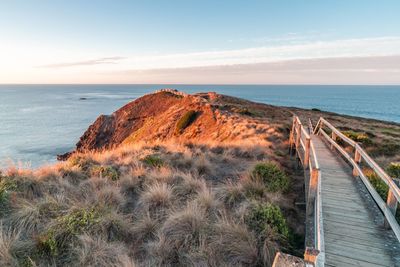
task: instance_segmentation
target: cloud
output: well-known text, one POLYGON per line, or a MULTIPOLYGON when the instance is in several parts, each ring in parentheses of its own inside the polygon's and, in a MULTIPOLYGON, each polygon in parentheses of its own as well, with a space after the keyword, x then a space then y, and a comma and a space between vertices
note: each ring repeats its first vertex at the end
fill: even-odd
POLYGON ((349 57, 289 60, 276 62, 208 66, 181 68, 166 68, 142 70, 126 70, 109 74, 113 76, 119 77, 119 80, 129 83, 144 83, 148 82, 157 83, 225 83, 229 84, 236 83, 259 84, 374 84, 400 84, 400 54, 393 56, 349 57))
POLYGON ((17 53, 4 53, 8 63, 3 63, 4 71, 0 72, 0 82, 26 82, 42 83, 46 81, 54 83, 209 83, 247 83, 251 84, 264 83, 281 83, 365 84, 400 84, 400 36, 388 37, 321 41, 309 41, 295 44, 288 42, 284 44, 268 45, 238 49, 215 50, 186 53, 146 54, 129 54, 125 57, 100 57, 83 61, 77 60, 68 62, 67 58, 79 58, 90 55, 101 55, 101 51, 81 51, 57 50, 46 53, 34 53, 35 57, 23 64, 14 59, 16 54, 26 61, 26 58, 17 53), (60 56, 59 63, 51 64, 42 63, 40 68, 36 67, 30 67, 31 62, 47 62, 56 56, 60 56), (63 55, 63 51, 69 52, 63 55), (24 65, 30 65, 24 69, 24 65))
POLYGON ((381 56, 395 55, 400 54, 400 37, 383 37, 379 38, 351 39, 344 40, 326 41, 318 41, 301 44, 266 46, 241 49, 232 50, 212 51, 189 53, 168 54, 164 55, 142 56, 131 57, 127 63, 134 69, 180 68, 210 66, 263 63, 284 61, 288 60, 348 57, 358 57, 381 56))
POLYGON ((105 64, 115 64, 119 62, 121 60, 125 59, 125 57, 102 57, 104 58, 100 58, 89 60, 84 61, 70 62, 58 63, 40 66, 40 67, 45 68, 63 68, 72 67, 85 66, 89 66, 105 64))

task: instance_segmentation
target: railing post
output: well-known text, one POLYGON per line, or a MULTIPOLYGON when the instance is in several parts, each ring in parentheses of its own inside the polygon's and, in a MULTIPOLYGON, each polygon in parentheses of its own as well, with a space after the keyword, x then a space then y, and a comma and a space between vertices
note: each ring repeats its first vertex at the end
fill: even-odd
POLYGON ((306 138, 305 147, 305 151, 303 163, 304 163, 304 168, 307 169, 309 165, 310 148, 310 141, 311 143, 310 137, 308 137, 306 138))
MULTIPOLYGON (((355 151, 354 160, 356 164, 359 164, 361 161, 361 155, 358 149, 358 148, 357 144, 355 147, 355 151)), ((353 170, 353 176, 357 177, 358 175, 359 177, 359 174, 357 169, 354 165, 353 170)))
POLYGON ((293 153, 293 148, 295 132, 296 122, 296 117, 294 116, 293 118, 292 129, 290 133, 289 140, 289 146, 290 144, 289 151, 290 155, 294 154, 293 153))
MULTIPOLYGON (((394 216, 396 216, 397 207, 398 203, 396 198, 391 189, 389 189, 388 194, 387 200, 386 203, 387 207, 394 216)), ((391 228, 389 222, 385 219, 384 223, 384 227, 387 229, 389 229, 391 228)))
POLYGON ((301 132, 301 123, 300 121, 297 125, 296 130, 297 128, 297 134, 295 142, 295 147, 297 151, 300 144, 301 132))
POLYGON ((317 123, 314 129, 314 134, 315 134, 319 133, 317 131, 318 129, 322 129, 323 127, 323 123, 322 118, 321 116, 317 123))
POLYGON ((306 247, 306 249, 304 255, 304 260, 306 264, 307 267, 310 266, 319 266, 318 261, 318 257, 320 253, 320 251, 314 248, 306 247))
POLYGON ((317 191, 318 184, 319 170, 320 169, 314 168, 311 170, 310 171, 310 179, 308 188, 307 201, 307 206, 306 208, 308 215, 311 215, 314 210, 315 199, 317 191))
MULTIPOLYGON (((336 142, 337 135, 332 129, 331 139, 336 142)), ((334 146, 332 143, 330 147, 333 151, 334 148, 334 146)))

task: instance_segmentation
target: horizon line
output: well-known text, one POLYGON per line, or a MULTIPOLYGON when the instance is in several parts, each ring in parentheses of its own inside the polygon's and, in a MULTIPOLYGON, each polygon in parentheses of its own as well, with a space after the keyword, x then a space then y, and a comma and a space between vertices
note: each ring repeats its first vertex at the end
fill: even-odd
POLYGON ((233 84, 227 83, 0 83, 0 86, 7 85, 180 85, 178 86, 185 85, 210 85, 221 86, 225 85, 232 86, 248 85, 259 86, 400 86, 400 82, 399 84, 384 83, 368 84, 351 83, 347 84, 337 83, 339 84, 329 83, 320 83, 322 84, 312 83, 231 83, 233 84))

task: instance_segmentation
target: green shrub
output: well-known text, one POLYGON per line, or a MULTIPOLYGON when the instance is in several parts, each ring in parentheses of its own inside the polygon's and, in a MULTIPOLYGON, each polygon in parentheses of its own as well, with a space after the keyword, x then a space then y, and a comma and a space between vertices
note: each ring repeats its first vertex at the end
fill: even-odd
POLYGON ((176 125, 176 131, 175 129, 176 134, 178 134, 182 133, 184 129, 188 127, 191 123, 193 123, 197 116, 197 112, 193 110, 189 110, 191 111, 186 112, 179 120, 176 125))
POLYGON ((42 256, 57 256, 59 251, 55 235, 55 231, 53 230, 49 230, 44 234, 39 236, 38 238, 38 242, 37 246, 39 254, 42 256))
POLYGON ((162 159, 157 155, 149 155, 142 159, 142 160, 145 164, 154 167, 161 167, 164 163, 162 159))
POLYGON ((87 209, 76 209, 69 213, 56 219, 56 223, 38 236, 37 243, 38 255, 54 257, 65 251, 69 245, 70 246, 77 236, 91 230, 94 226, 100 222, 101 214, 97 208, 89 208, 87 209))
POLYGON ((78 234, 90 229, 90 227, 99 222, 99 219, 100 215, 97 209, 95 208, 91 208, 89 209, 80 209, 73 211, 69 214, 65 215, 59 219, 60 224, 69 232, 73 234, 78 234))
POLYGON ((233 108, 233 111, 240 114, 248 116, 257 116, 258 114, 258 113, 252 110, 248 110, 250 109, 243 107, 239 107, 237 108, 233 108))
POLYGON ((0 181, 0 214, 1 216, 6 212, 9 202, 10 193, 14 190, 18 189, 17 188, 17 186, 15 182, 6 178, 7 177, 3 177, 0 181))
POLYGON ((400 163, 396 163, 392 162, 392 164, 391 162, 387 168, 387 173, 392 177, 396 178, 400 178, 400 163))
POLYGON ((112 166, 110 166, 96 165, 91 168, 91 173, 92 175, 96 175, 109 179, 113 181, 119 180, 120 176, 119 170, 112 166))
POLYGON ((344 131, 343 134, 348 137, 354 141, 367 145, 371 145, 372 143, 372 141, 366 133, 360 133, 352 131, 344 131))
POLYGON ((265 185, 268 190, 273 192, 280 191, 287 191, 289 187, 289 180, 285 173, 274 163, 270 162, 260 163, 255 166, 252 172, 252 177, 253 179, 262 181, 265 185))
POLYGON ((386 184, 374 171, 370 169, 366 169, 365 171, 364 169, 364 173, 369 180, 372 185, 384 201, 386 201, 388 194, 389 187, 386 184))
POLYGON ((270 203, 264 204, 259 204, 253 207, 250 211, 246 217, 246 224, 254 231, 259 235, 263 235, 268 234, 270 229, 271 229, 285 239, 289 239, 289 228, 285 219, 279 207, 275 205, 270 203))

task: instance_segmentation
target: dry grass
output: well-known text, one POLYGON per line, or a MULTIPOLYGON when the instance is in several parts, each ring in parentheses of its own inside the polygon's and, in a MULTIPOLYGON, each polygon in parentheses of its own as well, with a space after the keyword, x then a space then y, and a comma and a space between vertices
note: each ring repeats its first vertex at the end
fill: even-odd
MULTIPOLYGON (((266 255, 266 242, 269 248, 287 249, 280 243, 258 238, 244 219, 251 210, 252 204, 268 201, 294 203, 281 192, 272 193, 275 200, 271 200, 265 183, 252 179, 251 174, 256 163, 270 158, 266 152, 269 148, 253 144, 181 143, 166 142, 150 144, 142 143, 123 146, 117 149, 103 152, 78 154, 66 162, 32 171, 14 167, 4 171, 1 177, 1 204, 4 209, 1 215, 0 266, 195 266, 267 266, 271 263, 266 255), (148 164, 142 161, 146 155, 157 155, 159 164, 148 164)), ((302 224, 300 217, 290 217, 298 223, 302 224)))
POLYGON ((0 235, 0 265, 3 266, 17 266, 18 264, 18 260, 15 254, 15 249, 20 238, 20 233, 9 229, 5 229, 4 230, 3 225, 0 225, 1 230, 0 235))

